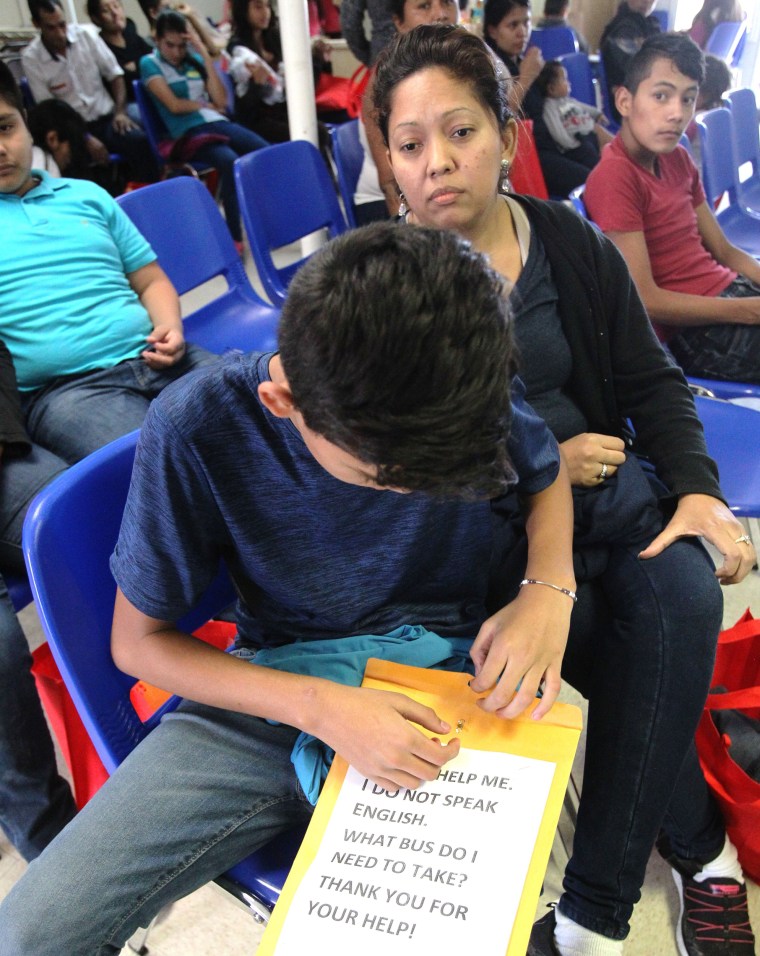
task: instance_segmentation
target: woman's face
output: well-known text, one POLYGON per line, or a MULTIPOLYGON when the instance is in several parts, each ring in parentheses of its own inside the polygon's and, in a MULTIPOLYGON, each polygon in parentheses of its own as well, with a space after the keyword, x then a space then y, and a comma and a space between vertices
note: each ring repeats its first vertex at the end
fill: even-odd
POLYGON ((272 12, 269 0, 249 0, 248 5, 248 23, 251 28, 255 30, 266 30, 269 26, 271 19, 272 12))
POLYGON ((515 143, 515 126, 511 122, 503 133, 499 130, 496 118, 476 97, 469 84, 459 81, 441 67, 431 67, 414 74, 398 84, 392 96, 388 130, 390 160, 396 180, 417 223, 437 228, 449 228, 468 236, 489 216, 497 202, 502 159, 512 160, 515 143))
POLYGON ((507 13, 496 26, 488 26, 487 30, 489 37, 501 51, 510 57, 518 57, 525 51, 531 34, 531 11, 529 7, 517 6, 507 13))
POLYGON ((459 9, 457 0, 406 0, 404 7, 404 19, 400 20, 393 14, 393 21, 399 33, 404 34, 409 32, 417 26, 439 23, 454 24, 458 23, 459 9))
POLYGON ((107 32, 123 31, 126 25, 126 18, 121 0, 102 0, 99 7, 100 26, 107 32))
POLYGON ((156 44, 161 55, 165 60, 173 66, 179 66, 185 58, 187 53, 188 39, 184 33, 172 32, 167 32, 164 36, 157 40, 156 44))

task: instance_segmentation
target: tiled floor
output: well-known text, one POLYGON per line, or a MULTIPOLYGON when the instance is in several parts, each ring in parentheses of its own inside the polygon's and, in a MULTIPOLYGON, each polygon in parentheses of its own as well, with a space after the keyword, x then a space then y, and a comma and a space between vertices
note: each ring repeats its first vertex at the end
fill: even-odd
MULTIPOLYGON (((261 932, 249 916, 216 887, 207 886, 176 904, 152 930, 149 943, 150 956, 239 956, 255 953, 261 932)), ((678 908, 676 892, 668 869, 655 854, 650 861, 642 898, 634 914, 631 934, 625 948, 626 956, 671 956, 675 955, 674 929, 678 908)), ((726 589, 725 625, 733 623, 748 605, 760 615, 760 576, 756 571, 742 585, 726 589)), ((0 833, 0 899, 24 872, 25 864, 0 833)), ((562 848, 557 839, 547 874, 544 895, 540 904, 540 913, 545 902, 557 897, 561 880, 562 848)), ((22 611, 22 623, 32 646, 36 647, 42 638, 34 607, 22 611)), ((755 927, 760 928, 760 888, 750 883, 750 909, 755 927)), ((123 956, 131 952, 125 948, 123 956)))

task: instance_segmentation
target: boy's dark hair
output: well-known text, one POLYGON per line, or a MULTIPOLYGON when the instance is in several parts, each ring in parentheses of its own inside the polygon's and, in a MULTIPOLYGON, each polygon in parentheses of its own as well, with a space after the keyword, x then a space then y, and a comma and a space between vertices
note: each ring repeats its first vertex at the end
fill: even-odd
POLYGON ((101 0, 86 0, 86 12, 91 22, 97 26, 101 26, 100 7, 101 0))
POLYGON ((155 21, 155 34, 157 39, 160 39, 168 33, 177 33, 184 34, 187 30, 187 21, 184 15, 175 10, 167 9, 163 9, 159 13, 155 21))
POLYGON ((720 106, 724 93, 731 88, 733 80, 730 69, 724 60, 712 54, 704 54, 705 77, 700 86, 700 94, 709 106, 720 106))
POLYGON ((516 7, 531 8, 531 0, 486 0, 483 10, 484 40, 491 46, 496 46, 490 38, 487 31, 487 27, 497 27, 502 20, 516 7))
POLYGON ((557 60, 547 60, 533 83, 536 89, 544 99, 548 94, 548 87, 559 78, 560 72, 563 68, 562 64, 557 60))
POLYGON ((367 464, 376 466, 378 485, 474 500, 498 496, 516 480, 506 451, 511 409, 510 390, 514 366, 509 309, 501 278, 489 269, 485 260, 452 232, 383 222, 356 229, 328 243, 299 270, 290 287, 279 329, 280 357, 296 405, 308 428, 367 464))
POLYGON ((668 60, 683 74, 701 85, 705 76, 704 56, 698 46, 685 34, 670 32, 655 35, 648 38, 630 60, 627 66, 623 85, 631 94, 635 94, 641 82, 648 78, 656 61, 662 59, 668 60))
POLYGON ((12 72, 6 63, 0 60, 0 99, 8 106, 18 111, 25 118, 25 110, 23 98, 20 89, 12 72))
POLYGON ((543 12, 545 16, 550 16, 557 17, 563 15, 569 4, 569 0, 545 0, 543 12))
POLYGON ((59 9, 63 13, 62 3, 58 0, 29 0, 29 9, 31 18, 34 23, 39 23, 39 13, 52 13, 59 9))
POLYGON ((487 111, 493 114, 501 131, 513 116, 508 106, 504 89, 497 76, 492 57, 479 38, 459 25, 421 25, 406 34, 399 34, 378 57, 373 92, 373 104, 377 112, 378 124, 387 146, 388 142, 388 126, 393 94, 399 83, 423 69, 434 67, 442 68, 454 78, 469 87, 474 95, 487 111))
POLYGON ((62 174, 70 178, 89 178, 90 160, 86 145, 87 127, 84 118, 66 102, 56 99, 47 99, 36 104, 29 110, 27 123, 35 145, 46 151, 51 151, 46 137, 49 132, 55 132, 60 142, 69 142, 70 152, 69 165, 61 169, 62 174))

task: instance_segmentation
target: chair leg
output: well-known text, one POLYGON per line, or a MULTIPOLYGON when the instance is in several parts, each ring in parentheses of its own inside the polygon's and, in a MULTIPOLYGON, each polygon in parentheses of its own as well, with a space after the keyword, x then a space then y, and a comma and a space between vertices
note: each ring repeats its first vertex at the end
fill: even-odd
POLYGON ((223 874, 215 879, 212 884, 219 888, 239 906, 247 911, 258 925, 267 925, 272 912, 265 904, 240 884, 223 874))
POLYGON ((127 948, 139 956, 148 956, 149 952, 147 945, 148 937, 152 928, 155 924, 158 917, 157 915, 147 927, 138 929, 127 942, 127 948))

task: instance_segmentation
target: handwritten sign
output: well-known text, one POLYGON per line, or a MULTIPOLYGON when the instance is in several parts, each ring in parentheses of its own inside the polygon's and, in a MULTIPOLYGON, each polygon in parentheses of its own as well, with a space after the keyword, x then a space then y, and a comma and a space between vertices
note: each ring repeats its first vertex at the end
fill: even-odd
POLYGON ((387 956, 390 940, 395 954, 430 952, 478 952, 479 956, 505 956, 556 766, 553 762, 498 752, 462 749, 456 759, 445 765, 437 779, 413 790, 384 791, 349 767, 316 855, 296 890, 274 951, 277 956, 302 956, 306 952, 330 953, 334 956, 387 956))

